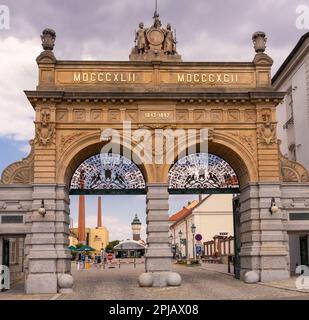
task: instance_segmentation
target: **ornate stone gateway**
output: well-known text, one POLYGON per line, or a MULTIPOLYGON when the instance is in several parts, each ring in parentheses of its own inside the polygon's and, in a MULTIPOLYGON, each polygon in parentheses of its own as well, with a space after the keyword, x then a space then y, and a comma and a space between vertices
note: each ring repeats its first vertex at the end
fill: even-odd
MULTIPOLYGON (((179 277, 171 272, 171 251, 169 241, 168 210, 169 189, 204 189, 236 188, 240 193, 240 275, 242 279, 248 271, 253 271, 261 281, 289 278, 289 252, 287 238, 290 211, 301 212, 308 210, 309 196, 309 175, 302 166, 281 156, 276 135, 276 107, 285 94, 274 92, 270 80, 272 60, 265 52, 266 34, 259 32, 254 34, 253 39, 256 53, 252 62, 223 63, 199 62, 182 62, 176 48, 176 39, 170 25, 163 29, 157 12, 152 27, 146 29, 142 22, 136 35, 136 44, 130 56, 130 61, 115 62, 105 61, 60 61, 53 54, 56 36, 53 30, 45 29, 42 36, 43 51, 37 59, 39 70, 39 79, 36 91, 26 91, 27 98, 36 112, 36 136, 31 142, 31 154, 25 159, 10 166, 3 172, 0 188, 0 213, 9 215, 17 212, 25 217, 22 230, 12 225, 12 231, 26 234, 25 251, 26 293, 44 293, 67 292, 72 286, 70 254, 67 248, 69 243, 69 194, 78 188, 81 176, 86 176, 87 189, 139 189, 147 193, 147 234, 146 272, 140 279, 141 285, 156 286, 179 285, 179 277), (172 162, 143 160, 138 148, 140 129, 145 131, 144 147, 150 150, 150 158, 165 156, 178 148, 168 146, 169 134, 182 134, 187 144, 181 151, 187 158, 175 156, 172 162), (201 138, 203 129, 208 129, 208 152, 211 156, 209 176, 194 157, 203 153, 200 142, 195 143, 190 139, 193 131, 201 138), (102 153, 102 148, 111 142, 105 129, 117 130, 119 142, 112 142, 117 151, 102 153), (158 129, 163 139, 163 148, 151 148, 153 136, 158 129), (185 173, 182 169, 183 161, 195 166, 195 170, 185 173), (117 164, 113 162, 118 155, 123 161, 117 164), (130 131, 124 128, 123 123, 130 124, 130 131), (226 174, 223 180, 219 173, 223 170, 226 174), (130 163, 123 159, 134 159, 130 163)), ((0 233, 9 232, 0 225, 0 233)))

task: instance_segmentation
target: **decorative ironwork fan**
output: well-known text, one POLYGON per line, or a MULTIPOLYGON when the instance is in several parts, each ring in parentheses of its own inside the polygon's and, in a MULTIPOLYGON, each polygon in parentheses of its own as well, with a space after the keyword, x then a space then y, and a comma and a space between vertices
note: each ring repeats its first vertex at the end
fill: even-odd
POLYGON ((193 154, 180 159, 172 168, 169 173, 169 189, 214 189, 239 188, 239 185, 236 173, 228 163, 219 157, 212 154, 201 153, 199 154, 193 154))
POLYGON ((77 190, 81 189, 86 190, 118 190, 125 189, 129 190, 136 189, 146 189, 146 184, 143 175, 137 166, 130 160, 120 155, 114 154, 98 154, 91 157, 82 163, 75 172, 71 181, 71 190, 77 190))

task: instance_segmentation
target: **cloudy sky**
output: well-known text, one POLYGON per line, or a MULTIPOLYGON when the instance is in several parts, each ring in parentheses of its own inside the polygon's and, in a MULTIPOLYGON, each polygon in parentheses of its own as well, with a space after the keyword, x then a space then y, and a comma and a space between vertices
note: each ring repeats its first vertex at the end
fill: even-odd
MULTIPOLYGON (((41 31, 48 26, 55 29, 57 33, 55 53, 58 59, 128 60, 128 56, 134 43, 134 30, 138 28, 138 23, 142 21, 147 25, 151 25, 154 8, 154 0, 18 0, 0 0, 0 5, 7 5, 10 10, 10 30, 0 30, 0 172, 12 162, 26 156, 29 149, 27 141, 34 136, 33 120, 34 114, 22 91, 35 88, 37 79, 37 67, 34 59, 41 53, 40 37, 41 31)), ((186 61, 252 61, 254 54, 251 39, 252 33, 258 30, 266 31, 268 38, 267 52, 275 61, 273 72, 281 65, 302 34, 309 30, 299 30, 296 26, 297 13, 296 8, 300 5, 309 5, 309 1, 303 0, 190 0, 158 0, 162 24, 171 23, 173 28, 177 29, 178 50, 186 61)), ((114 205, 106 214, 112 219, 122 220, 123 212, 114 205)), ((126 213, 129 222, 136 210, 143 214, 143 200, 134 212, 126 213)), ((172 210, 182 206, 183 199, 172 202, 172 210)), ((114 197, 110 202, 119 203, 114 197)), ((0 23, 3 15, 0 11, 0 23)), ((90 223, 94 218, 88 218, 90 223)))

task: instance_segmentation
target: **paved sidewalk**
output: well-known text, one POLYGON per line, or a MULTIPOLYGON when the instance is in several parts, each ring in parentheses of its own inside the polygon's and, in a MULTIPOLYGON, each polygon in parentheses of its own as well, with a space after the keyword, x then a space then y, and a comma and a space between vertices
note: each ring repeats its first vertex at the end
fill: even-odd
POLYGON ((61 295, 50 294, 42 295, 26 295, 24 292, 24 281, 21 281, 13 285, 9 291, 1 292, 0 293, 0 301, 3 300, 52 300, 57 298, 61 295))
MULTIPOLYGON (((275 288, 282 289, 299 292, 304 293, 309 293, 309 290, 301 289, 296 288, 296 283, 297 277, 292 277, 290 278, 285 280, 275 281, 267 283, 260 283, 258 284, 262 285, 275 288)), ((206 270, 213 271, 229 275, 234 276, 233 270, 233 266, 231 266, 231 273, 228 273, 228 269, 227 265, 222 264, 218 264, 202 263, 201 268, 206 270)))
MULTIPOLYGON (((297 277, 292 277, 289 279, 284 280, 269 282, 271 283, 261 283, 262 285, 277 288, 282 289, 299 292, 306 293, 308 293, 309 295, 309 289, 299 289, 296 287, 296 283, 297 277)), ((308 284, 307 285, 308 287, 308 284)))
POLYGON ((233 265, 231 265, 231 271, 229 274, 228 269, 228 265, 224 264, 219 264, 205 263, 201 263, 200 268, 211 271, 213 271, 226 274, 233 276, 234 276, 233 265))
POLYGON ((173 267, 175 271, 181 274, 183 281, 183 286, 174 288, 173 287, 165 288, 139 288, 137 281, 138 277, 144 270, 144 266, 139 266, 135 269, 131 265, 123 266, 120 270, 116 268, 103 270, 73 271, 75 282, 74 293, 67 295, 62 295, 59 299, 66 300, 107 300, 111 299, 116 300, 216 300, 245 300, 264 299, 268 300, 287 299, 309 299, 309 294, 284 290, 276 288, 263 286, 257 284, 249 285, 233 278, 233 276, 216 271, 206 269, 199 266, 192 267, 188 266, 180 266, 176 265, 173 267))

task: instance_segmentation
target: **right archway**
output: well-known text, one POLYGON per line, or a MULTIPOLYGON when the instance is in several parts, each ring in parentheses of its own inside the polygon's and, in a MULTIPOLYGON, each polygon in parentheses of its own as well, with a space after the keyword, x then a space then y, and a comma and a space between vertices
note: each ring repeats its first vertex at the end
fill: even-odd
POLYGON ((236 278, 240 279, 240 258, 241 242, 240 235, 239 188, 239 181, 236 173, 229 163, 217 155, 206 153, 193 153, 179 159, 171 168, 169 174, 169 193, 172 195, 183 194, 199 195, 199 200, 190 200, 189 204, 170 218, 171 222, 170 230, 171 234, 173 253, 175 257, 189 261, 194 260, 198 257, 205 263, 214 261, 222 263, 226 265, 226 271, 232 272, 230 266, 233 260, 234 273, 236 278), (201 194, 205 194, 204 198, 201 194))
POLYGON ((198 144, 195 149, 196 153, 176 159, 175 164, 171 166, 168 174, 169 180, 169 194, 189 193, 194 194, 230 193, 235 195, 233 202, 233 214, 235 238, 234 246, 235 250, 236 277, 246 281, 258 281, 267 282, 289 278, 289 257, 287 235, 285 224, 286 220, 284 209, 275 215, 271 214, 270 209, 273 197, 278 204, 281 200, 281 182, 268 181, 260 177, 258 155, 248 150, 245 143, 241 145, 231 136, 216 134, 209 140, 208 158, 209 162, 207 167, 209 171, 204 175, 204 167, 197 164, 198 155, 200 150, 198 144), (205 182, 200 183, 200 179, 205 182))

